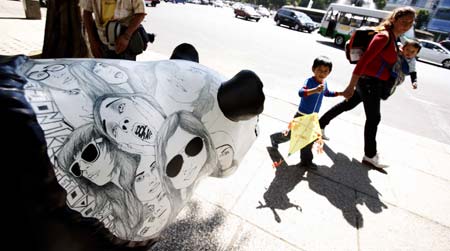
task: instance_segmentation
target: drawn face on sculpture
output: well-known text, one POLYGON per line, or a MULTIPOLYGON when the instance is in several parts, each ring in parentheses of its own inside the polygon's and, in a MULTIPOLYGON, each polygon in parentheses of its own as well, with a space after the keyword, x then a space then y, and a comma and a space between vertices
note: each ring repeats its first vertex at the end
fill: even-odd
POLYGON ((177 128, 174 134, 169 138, 166 150, 167 162, 165 170, 167 175, 175 188, 180 189, 185 188, 193 184, 193 183, 197 178, 198 174, 205 164, 207 159, 207 153, 204 141, 201 137, 190 133, 181 128, 177 128))
POLYGON ((153 204, 149 203, 144 203, 144 208, 145 206, 150 214, 147 218, 143 224, 143 226, 139 232, 140 235, 144 237, 150 237, 162 231, 169 221, 172 210, 169 200, 167 196, 160 195, 157 199, 157 203, 153 204))
POLYGON ((146 165, 140 165, 136 171, 136 175, 134 183, 135 190, 137 196, 140 201, 145 202, 149 201, 153 203, 156 203, 158 196, 166 196, 161 183, 160 178, 157 167, 156 162, 153 162, 150 166, 146 165))
POLYGON ((83 147, 82 150, 75 155, 75 161, 69 166, 69 171, 73 176, 78 178, 83 177, 87 179, 97 185, 102 186, 111 181, 113 176, 114 164, 110 154, 106 151, 106 147, 103 143, 102 137, 97 139, 93 140, 83 147))
POLYGON ((139 232, 140 236, 148 237, 158 233, 166 224, 171 214, 171 205, 167 194, 163 189, 160 179, 161 177, 158 172, 156 162, 154 162, 150 165, 140 165, 136 171, 136 175, 134 183, 137 198, 142 202, 148 213, 147 218, 139 232))
POLYGON ((228 144, 224 144, 224 145, 217 147, 216 150, 218 158, 220 164, 223 169, 228 169, 228 168, 232 167, 234 155, 234 151, 232 147, 228 144))
POLYGON ((72 89, 79 88, 78 84, 74 77, 68 71, 68 66, 65 64, 51 64, 45 65, 37 64, 28 72, 27 77, 38 82, 42 83, 51 88, 64 90, 69 91, 72 89))
POLYGON ((157 91, 156 95, 161 96, 165 96, 178 103, 189 104, 196 100, 205 84, 206 73, 199 68, 194 68, 190 62, 184 62, 180 61, 178 65, 171 62, 161 62, 156 65, 156 73, 158 80, 157 91))
POLYGON ((124 83, 128 81, 128 74, 119 68, 110 64, 103 63, 101 62, 96 62, 94 66, 93 71, 94 73, 106 81, 107 83, 112 84, 120 84, 124 83))
POLYGON ((99 115, 103 131, 117 143, 121 149, 133 153, 147 153, 149 146, 154 146, 156 134, 164 119, 163 115, 144 98, 136 96, 129 96, 125 97, 107 97, 100 103, 99 115))

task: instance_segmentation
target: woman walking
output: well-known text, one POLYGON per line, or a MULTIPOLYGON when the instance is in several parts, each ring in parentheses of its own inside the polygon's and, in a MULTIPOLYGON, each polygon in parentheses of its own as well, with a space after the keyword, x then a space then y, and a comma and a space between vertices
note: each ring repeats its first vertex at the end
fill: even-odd
POLYGON ((378 168, 388 167, 380 161, 380 157, 377 151, 376 135, 378 125, 381 119, 380 108, 380 95, 383 87, 387 82, 391 75, 391 68, 396 62, 398 53, 396 43, 397 38, 411 28, 414 22, 415 16, 415 10, 410 7, 402 7, 394 10, 377 28, 378 32, 371 41, 367 49, 359 61, 354 69, 350 82, 342 94, 347 99, 333 107, 322 116, 319 121, 322 129, 326 127, 331 120, 343 112, 350 110, 357 106, 361 102, 363 102, 366 118, 364 133, 364 152, 363 163, 378 168))

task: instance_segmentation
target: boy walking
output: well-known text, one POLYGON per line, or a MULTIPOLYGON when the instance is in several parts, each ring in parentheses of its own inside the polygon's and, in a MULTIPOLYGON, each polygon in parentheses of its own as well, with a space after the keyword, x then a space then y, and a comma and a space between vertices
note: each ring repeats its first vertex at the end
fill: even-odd
MULTIPOLYGON (((326 79, 332 69, 332 62, 327 56, 320 56, 314 60, 312 68, 314 75, 306 80, 305 83, 298 93, 301 99, 298 109, 293 118, 316 112, 319 112, 322 102, 323 96, 334 97, 342 94, 341 93, 328 90, 326 79)), ((317 165, 313 163, 312 146, 314 142, 313 142, 301 149, 300 155, 301 159, 299 166, 313 169, 317 169, 317 165)), ((278 148, 278 144, 289 141, 291 134, 290 130, 288 133, 282 132, 275 133, 270 136, 272 147, 278 148)))

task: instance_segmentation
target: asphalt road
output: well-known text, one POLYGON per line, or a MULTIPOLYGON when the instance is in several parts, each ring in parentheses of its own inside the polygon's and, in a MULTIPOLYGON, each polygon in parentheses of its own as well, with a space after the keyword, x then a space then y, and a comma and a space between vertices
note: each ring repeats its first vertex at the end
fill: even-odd
MULTIPOLYGON (((268 99, 275 99, 295 108, 299 101, 297 92, 304 80, 312 74, 311 68, 314 57, 325 54, 333 60, 333 70, 328 79, 330 89, 342 91, 348 83, 354 66, 347 62, 343 50, 334 46, 331 39, 325 38, 316 33, 297 32, 284 27, 277 27, 271 18, 264 18, 258 22, 235 18, 231 8, 215 8, 211 6, 188 4, 175 4, 162 2, 155 8, 147 8, 147 15, 144 25, 148 31, 157 34, 155 43, 149 46, 149 50, 169 56, 174 48, 181 43, 192 43, 197 49, 200 56, 200 62, 226 76, 231 77, 242 69, 254 70, 264 82, 264 90, 268 99)), ((382 104, 382 124, 409 132, 413 134, 433 139, 450 145, 450 70, 429 63, 417 62, 417 68, 420 89, 412 90, 409 77, 390 99, 382 104)), ((360 123, 364 123, 364 112, 361 105, 355 109, 341 116, 343 118, 351 118, 360 123)), ((340 97, 324 100, 320 114, 342 99, 340 97)))

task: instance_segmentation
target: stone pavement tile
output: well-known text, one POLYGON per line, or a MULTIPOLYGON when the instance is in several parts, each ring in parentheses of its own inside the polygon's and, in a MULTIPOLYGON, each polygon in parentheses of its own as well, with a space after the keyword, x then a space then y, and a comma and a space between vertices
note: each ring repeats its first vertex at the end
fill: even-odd
POLYGON ((232 212, 264 230, 292 244, 305 250, 330 250, 338 248, 344 250, 357 250, 356 230, 358 213, 356 209, 356 199, 354 191, 329 180, 323 178, 311 172, 305 174, 305 170, 294 166, 283 165, 274 170, 270 167, 271 163, 266 163, 267 167, 260 169, 234 208, 232 212))
POLYGON ((446 151, 442 152, 438 152, 433 150, 434 149, 427 148, 423 150, 423 155, 425 155, 430 163, 430 171, 429 169, 430 174, 434 175, 440 178, 445 179, 449 182, 450 182, 450 151, 448 154, 446 151))
POLYGON ((235 237, 233 242, 227 250, 232 251, 246 251, 244 250, 252 251, 256 250, 271 251, 300 251, 305 249, 303 249, 295 246, 287 242, 282 239, 267 232, 251 224, 246 223, 242 225, 240 230, 235 237))
POLYGON ((449 146, 433 140, 408 133, 391 127, 381 126, 380 133, 381 140, 379 148, 383 151, 383 155, 388 159, 391 164, 406 167, 413 168, 424 172, 450 181, 450 169, 446 167, 450 166, 450 153, 445 149, 449 146))
POLYGON ((26 54, 24 55, 35 54, 41 51, 43 45, 45 26, 46 8, 41 8, 41 13, 42 19, 38 20, 25 19, 25 14, 22 2, 16 1, 0 1, 0 27, 1 33, 0 54, 5 55, 9 55, 26 54))
MULTIPOLYGON (((381 213, 375 214, 368 209, 362 206, 358 206, 364 218, 364 225, 359 230, 359 250, 367 251, 392 250, 398 250, 419 251, 428 250, 439 251, 450 250, 450 228, 441 225, 397 207, 388 204, 388 208, 381 213)), ((358 199, 364 200, 368 204, 373 199, 362 194, 358 193, 358 199)))
MULTIPOLYGON (((235 204, 254 176, 261 167, 264 157, 263 153, 254 146, 247 154, 241 162, 239 167, 234 174, 224 178, 220 178, 208 177, 201 181, 196 190, 195 194, 202 198, 202 199, 219 206, 229 211, 235 204)), ((268 157, 266 153, 267 159, 268 157)))
MULTIPOLYGON (((361 164, 359 160, 352 159, 340 152, 334 152, 335 150, 330 147, 325 147, 325 153, 335 160, 333 166, 319 166, 317 174, 343 184, 360 192, 368 195, 388 202, 416 213, 444 225, 449 226, 450 218, 446 212, 450 212, 450 181, 425 173, 421 170, 410 168, 405 165, 400 165, 394 162, 390 167, 385 169, 385 174, 374 169, 370 169, 361 164)), ((340 149, 336 145, 334 148, 340 149)))
POLYGON ((282 100, 273 96, 272 90, 272 88, 268 94, 266 90, 266 97, 265 104, 266 102, 265 108, 264 106, 263 116, 266 116, 274 118, 285 122, 285 127, 287 127, 287 123, 292 119, 295 113, 298 109, 298 103, 288 103, 284 100, 282 100))
POLYGON ((207 250, 226 250, 241 223, 241 219, 228 213, 222 209, 202 200, 198 198, 194 197, 179 214, 176 221, 165 230, 163 232, 161 236, 161 240, 148 251, 167 251, 184 250, 188 251, 207 250))
POLYGON ((450 210, 450 182, 446 181, 413 169, 403 168, 400 167, 396 168, 390 168, 388 177, 392 192, 395 196, 395 200, 386 199, 386 201, 394 204, 399 207, 415 213, 416 214, 433 221, 446 226, 450 228, 450 218, 449 214, 450 210))

